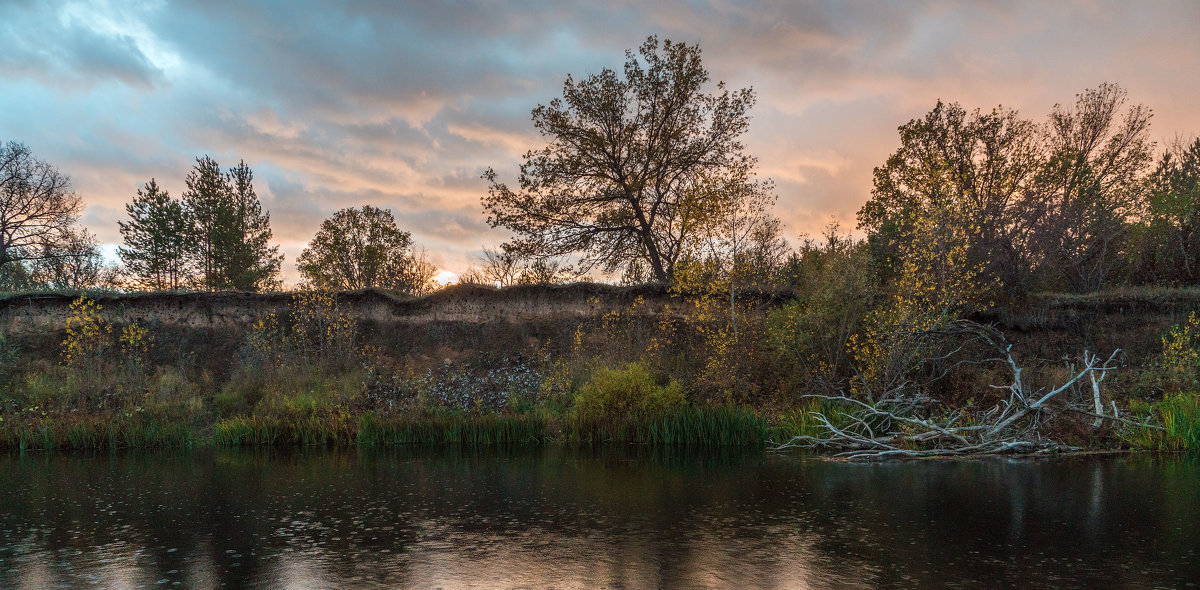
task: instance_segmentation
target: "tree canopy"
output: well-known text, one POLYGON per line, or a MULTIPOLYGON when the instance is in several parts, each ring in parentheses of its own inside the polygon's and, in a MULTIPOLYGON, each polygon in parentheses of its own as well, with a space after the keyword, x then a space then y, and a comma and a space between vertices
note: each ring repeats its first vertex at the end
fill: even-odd
POLYGON ((967 111, 956 103, 939 102, 926 116, 899 127, 900 146, 874 174, 872 197, 858 212, 859 227, 867 231, 879 266, 893 275, 904 267, 903 257, 929 249, 966 249, 930 268, 930 279, 947 284, 959 269, 943 268, 952 258, 971 270, 981 285, 1003 286, 1010 293, 1026 291, 1035 273, 1056 275, 1063 285, 1078 292, 1101 288, 1124 255, 1131 220, 1135 218, 1144 190, 1143 182, 1152 147, 1147 138, 1151 111, 1140 105, 1126 106, 1126 92, 1116 85, 1106 84, 1079 94, 1074 109, 1056 105, 1044 124, 1021 118, 1017 112, 999 106, 989 112, 967 111))
POLYGON ((218 164, 209 156, 200 157, 185 180, 186 188, 182 196, 182 206, 187 217, 193 263, 198 271, 200 284, 207 290, 237 289, 244 290, 262 290, 278 285, 282 257, 277 247, 270 244, 272 233, 269 223, 269 214, 262 211, 261 204, 254 190, 252 170, 243 161, 223 175, 218 164))
POLYGON ((694 189, 707 178, 753 183, 754 158, 744 153, 739 137, 747 130, 754 94, 749 88, 730 92, 721 81, 712 93, 704 91, 710 76, 701 63, 699 46, 648 38, 635 54, 627 50, 623 75, 609 68, 580 80, 567 76, 562 97, 532 110, 533 125, 550 141, 544 148, 525 153, 515 189, 502 182, 491 167, 483 176, 491 185, 483 203, 490 226, 507 228, 518 235, 504 247, 510 252, 538 259, 577 255, 580 273, 598 265, 608 272, 634 265, 646 265, 653 280, 668 281, 701 227, 713 221, 711 201, 740 192, 727 190, 698 195, 694 189))
POLYGON ((56 247, 69 240, 80 211, 80 198, 71 191, 69 177, 59 172, 57 168, 34 157, 30 149, 23 144, 10 141, 0 146, 0 272, 11 264, 37 260, 62 253, 56 247))
POLYGON ((181 202, 174 199, 152 179, 137 191, 137 196, 125 208, 131 220, 118 222, 125 245, 118 250, 132 281, 141 287, 156 290, 178 289, 184 286, 189 279, 188 269, 186 265, 190 239, 187 216, 181 202))
POLYGON ((421 253, 413 250, 410 233, 399 229, 390 211, 367 205, 360 208, 344 208, 324 221, 316 234, 299 257, 297 266, 304 279, 309 285, 319 289, 339 291, 369 288, 385 288, 420 294, 428 291, 436 270, 421 253))

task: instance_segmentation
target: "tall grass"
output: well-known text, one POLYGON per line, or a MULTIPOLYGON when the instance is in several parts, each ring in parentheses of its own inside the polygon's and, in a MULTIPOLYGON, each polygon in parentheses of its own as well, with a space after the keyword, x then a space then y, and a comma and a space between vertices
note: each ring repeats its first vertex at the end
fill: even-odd
POLYGON ((199 441, 197 434, 189 425, 177 422, 170 422, 155 418, 93 416, 59 421, 42 421, 17 425, 10 424, 0 429, 0 448, 16 449, 22 451, 64 449, 87 450, 112 450, 120 448, 139 448, 162 447, 180 448, 195 446, 199 441))
POLYGON ((306 416, 272 416, 242 415, 217 421, 213 426, 212 443, 218 446, 270 445, 294 445, 347 446, 355 440, 354 423, 342 414, 311 414, 306 416))
POLYGON ((818 437, 828 433, 823 423, 816 419, 815 414, 821 414, 836 427, 846 426, 847 421, 844 416, 853 409, 840 402, 821 398, 807 398, 796 407, 779 415, 776 423, 772 426, 769 441, 778 444, 783 444, 795 437, 807 436, 818 437))
POLYGON ((748 408, 732 406, 718 406, 710 408, 688 407, 652 413, 638 414, 616 419, 585 414, 577 414, 567 418, 564 438, 565 442, 590 443, 628 443, 662 445, 735 446, 764 446, 768 434, 767 421, 748 408))
POLYGON ((1121 435, 1122 439, 1135 448, 1175 451, 1187 451, 1193 453, 1200 453, 1200 393, 1183 393, 1166 396, 1162 401, 1152 405, 1142 405, 1131 408, 1135 414, 1151 413, 1163 430, 1132 426, 1126 429, 1121 435))
POLYGON ((497 445, 539 444, 550 439, 548 423, 545 417, 531 414, 495 414, 473 415, 463 413, 439 414, 428 416, 383 415, 368 412, 359 419, 356 440, 357 445, 371 446, 417 444, 455 444, 467 446, 497 445))

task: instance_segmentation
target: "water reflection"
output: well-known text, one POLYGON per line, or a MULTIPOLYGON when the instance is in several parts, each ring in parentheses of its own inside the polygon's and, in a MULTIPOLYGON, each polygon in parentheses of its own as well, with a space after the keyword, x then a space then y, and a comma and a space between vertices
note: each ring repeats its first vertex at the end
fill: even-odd
POLYGON ((1118 588, 1186 587, 1200 579, 1200 465, 1193 459, 1148 457, 841 464, 784 456, 607 448, 596 451, 548 449, 515 452, 446 450, 322 451, 234 450, 106 455, 65 454, 0 456, 0 588, 108 587, 397 588, 742 588, 1095 587, 1118 588))

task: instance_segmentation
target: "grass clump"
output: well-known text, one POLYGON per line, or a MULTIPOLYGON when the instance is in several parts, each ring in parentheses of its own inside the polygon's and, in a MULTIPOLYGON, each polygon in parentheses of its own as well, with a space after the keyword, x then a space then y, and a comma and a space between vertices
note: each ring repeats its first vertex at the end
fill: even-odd
POLYGON ((1200 393, 1193 393, 1168 394, 1162 401, 1152 404, 1144 402, 1134 402, 1131 406, 1132 414, 1146 417, 1149 424, 1158 424, 1161 429, 1138 426, 1129 426, 1121 433, 1121 438, 1132 447, 1152 450, 1200 452, 1200 393))

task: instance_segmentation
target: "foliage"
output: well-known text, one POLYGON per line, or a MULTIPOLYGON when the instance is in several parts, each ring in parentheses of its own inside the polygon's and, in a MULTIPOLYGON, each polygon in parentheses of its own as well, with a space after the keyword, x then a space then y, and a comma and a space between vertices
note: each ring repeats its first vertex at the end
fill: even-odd
POLYGON ((190 230, 188 217, 181 201, 172 199, 167 191, 160 188, 153 178, 138 190, 136 198, 125 206, 131 220, 117 222, 125 244, 119 250, 120 256, 131 278, 138 287, 154 290, 174 290, 185 286, 191 278, 186 264, 192 236, 190 230))
POLYGON ((884 166, 875 168, 872 197, 858 213, 859 228, 867 231, 876 256, 885 269, 893 271, 902 266, 905 246, 917 235, 916 224, 933 217, 953 226, 949 231, 965 240, 967 263, 981 267, 989 279, 1003 283, 1010 292, 1023 290, 1033 263, 1025 246, 1030 222, 1024 207, 1024 198, 1043 161, 1035 126, 1011 110, 998 107, 990 112, 968 112, 958 104, 939 102, 923 119, 914 119, 899 128, 901 147, 889 157, 884 166))
POLYGON ((95 236, 82 229, 65 231, 61 242, 44 246, 40 258, 29 263, 28 277, 30 286, 37 289, 64 292, 99 291, 111 292, 116 290, 119 280, 117 268, 106 263, 101 253, 95 236))
POLYGON ((390 211, 366 205, 360 209, 351 207, 340 210, 323 222, 320 228, 298 259, 297 266, 306 283, 316 289, 339 291, 370 288, 396 289, 418 295, 430 292, 436 268, 425 259, 424 254, 413 250, 410 233, 399 229, 390 211))
POLYGON ((1147 180, 1149 197, 1144 217, 1134 228, 1136 245, 1135 272, 1139 281, 1160 284, 1194 284, 1200 277, 1200 138, 1187 145, 1177 142, 1163 153, 1156 168, 1147 180))
POLYGON ((243 349, 248 365, 257 370, 272 369, 318 368, 332 371, 343 370, 356 364, 360 357, 357 344, 358 328, 356 320, 341 309, 336 293, 313 290, 304 290, 294 293, 287 323, 283 324, 275 314, 268 314, 256 322, 250 331, 243 349))
POLYGON ((87 372, 96 371, 105 360, 112 344, 111 339, 112 328, 101 316, 102 307, 93 300, 82 297, 73 301, 70 306, 70 314, 66 322, 66 335, 61 347, 63 364, 87 372))
POLYGON ((127 370, 135 375, 144 375, 150 365, 150 354, 152 343, 152 337, 148 329, 136 323, 130 323, 123 328, 118 339, 120 346, 121 357, 127 370))
POLYGON ((924 211, 906 222, 911 231, 910 238, 901 248, 901 265, 885 299, 865 320, 863 330, 850 338, 850 347, 858 376, 852 390, 873 399, 899 389, 917 385, 915 372, 934 369, 930 360, 942 356, 926 335, 971 312, 989 307, 992 290, 985 281, 982 263, 972 260, 969 252, 970 237, 976 231, 968 225, 954 222, 963 215, 962 202, 946 201, 940 207, 924 211))
POLYGON ((1200 318, 1192 311, 1183 323, 1171 326, 1162 336, 1162 349, 1158 375, 1163 390, 1168 393, 1176 393, 1187 390, 1194 390, 1200 386, 1200 318))
POLYGON ((964 241, 966 263, 980 269, 982 284, 1002 287, 1011 297, 1026 294, 1037 275, 1056 275, 1077 293, 1098 289, 1111 279, 1129 255, 1129 222, 1139 214, 1143 196, 1143 178, 1153 144, 1148 139, 1150 110, 1141 105, 1126 106, 1126 92, 1112 83, 1079 94, 1073 110, 1056 104, 1044 127, 1021 118, 1016 112, 998 107, 989 113, 968 112, 959 105, 939 103, 922 119, 915 119, 900 128, 901 147, 876 171, 871 200, 858 212, 859 228, 866 230, 885 278, 902 268, 904 247, 916 232, 915 222, 932 219, 952 226, 946 230, 964 241))
POLYGON ((568 75, 561 98, 533 109, 534 126, 551 142, 545 148, 527 153, 521 166, 516 191, 499 181, 496 172, 489 168, 483 177, 491 184, 483 203, 490 225, 514 231, 518 237, 507 245, 520 255, 539 258, 578 254, 581 273, 597 265, 610 272, 638 263, 647 265, 651 279, 667 283, 697 228, 710 220, 708 201, 719 196, 713 193, 698 194, 693 190, 702 178, 747 182, 756 160, 744 153, 739 138, 748 126, 748 111, 755 99, 748 88, 731 93, 719 82, 714 95, 702 91, 710 76, 701 64, 699 47, 649 38, 640 48, 637 56, 627 50, 623 76, 608 68, 579 81, 568 75))
POLYGON ((1200 320, 1193 311, 1188 317, 1185 323, 1172 326, 1162 338, 1163 350, 1163 365, 1169 368, 1192 372, 1200 368, 1200 320))
POLYGON ((614 368, 602 367, 595 370, 590 380, 579 388, 574 407, 581 415, 618 418, 632 415, 660 413, 683 406, 685 402, 682 385, 673 378, 657 379, 644 363, 631 363, 614 368))
POLYGON ((840 233, 835 223, 830 226, 820 242, 808 239, 803 242, 799 250, 785 266, 785 272, 795 299, 769 312, 767 323, 768 338, 787 370, 799 379, 806 390, 819 389, 831 392, 843 390, 853 376, 852 359, 847 352, 852 337, 860 332, 879 295, 876 276, 870 269, 870 255, 866 243, 840 233))
POLYGON ((771 181, 755 182, 747 176, 749 170, 739 170, 736 177, 713 177, 708 174, 701 174, 697 183, 690 187, 684 206, 693 211, 689 214, 696 226, 676 266, 687 267, 686 276, 675 276, 675 285, 687 288, 702 285, 732 293, 753 289, 770 289, 776 286, 776 274, 786 255, 787 246, 781 237, 781 222, 770 211, 776 201, 771 181))
POLYGON ((64 242, 68 237, 80 212, 80 198, 71 191, 69 178, 52 165, 35 158, 29 148, 23 144, 11 141, 0 145, 0 271, 9 272, 8 267, 15 264, 36 261, 55 254, 54 247, 64 242))
POLYGON ((1146 420, 1149 426, 1130 424, 1121 433, 1122 439, 1135 448, 1162 450, 1200 452, 1200 395, 1193 391, 1169 394, 1160 402, 1153 404, 1138 402, 1131 404, 1131 412, 1135 417, 1146 420))
POLYGON ((233 289, 256 291, 273 288, 278 285, 282 258, 277 246, 270 246, 271 232, 269 214, 262 211, 261 204, 254 190, 252 169, 243 162, 223 174, 218 164, 208 156, 200 157, 185 180, 186 188, 182 197, 191 232, 192 255, 202 286, 209 291, 233 289))
POLYGON ((1038 175, 1031 207, 1037 222, 1031 242, 1044 254, 1049 265, 1078 293, 1098 290, 1124 261, 1121 255, 1128 249, 1129 220, 1140 213, 1146 168, 1151 163, 1153 144, 1149 139, 1151 110, 1139 103, 1126 107, 1128 93, 1116 84, 1104 84, 1078 94, 1074 110, 1056 104, 1049 117, 1046 136, 1046 163, 1038 175))

